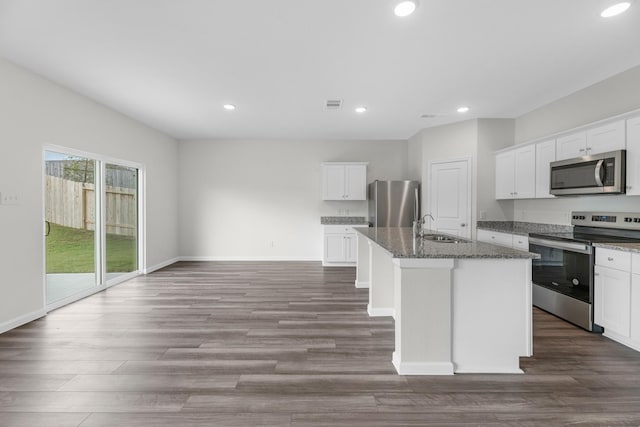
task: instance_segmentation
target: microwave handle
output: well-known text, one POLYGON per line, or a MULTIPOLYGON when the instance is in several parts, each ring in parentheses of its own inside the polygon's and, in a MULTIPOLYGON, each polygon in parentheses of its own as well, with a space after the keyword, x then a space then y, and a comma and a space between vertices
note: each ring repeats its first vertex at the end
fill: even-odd
POLYGON ((595 179, 596 183, 599 187, 603 187, 604 186, 603 181, 603 170, 604 160, 602 159, 597 162, 595 170, 595 179))

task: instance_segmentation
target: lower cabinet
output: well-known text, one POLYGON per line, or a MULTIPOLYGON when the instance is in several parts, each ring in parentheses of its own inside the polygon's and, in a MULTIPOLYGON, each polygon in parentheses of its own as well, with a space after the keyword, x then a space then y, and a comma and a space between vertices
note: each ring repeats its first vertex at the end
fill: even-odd
POLYGON ((632 254, 628 252, 596 247, 596 263, 594 271, 594 322, 603 327, 605 336, 640 351, 640 254, 632 254))
POLYGON ((630 338, 630 306, 631 284, 631 276, 630 272, 613 269, 596 265, 595 268, 594 288, 595 292, 594 299, 594 311, 595 323, 605 328, 605 332, 609 334, 613 333, 622 337, 630 338))
POLYGON ((355 266, 357 262, 357 238, 356 233, 351 226, 339 225, 326 225, 324 228, 324 239, 323 266, 355 266))

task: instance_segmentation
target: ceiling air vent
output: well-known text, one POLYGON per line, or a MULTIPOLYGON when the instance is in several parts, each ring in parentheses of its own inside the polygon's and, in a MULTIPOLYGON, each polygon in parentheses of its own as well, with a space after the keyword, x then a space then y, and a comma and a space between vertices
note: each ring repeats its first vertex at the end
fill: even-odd
POLYGON ((326 100, 325 108, 328 110, 337 110, 341 109, 342 105, 342 100, 338 99, 329 99, 331 100, 326 100))

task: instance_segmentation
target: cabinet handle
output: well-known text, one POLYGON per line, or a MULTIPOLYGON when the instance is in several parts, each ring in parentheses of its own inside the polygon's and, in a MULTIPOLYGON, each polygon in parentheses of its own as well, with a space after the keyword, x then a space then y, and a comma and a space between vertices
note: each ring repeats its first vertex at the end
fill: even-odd
POLYGON ((579 149, 579 152, 584 152, 587 150, 583 149, 579 149))
POLYGON ((586 151, 588 151, 592 150, 592 147, 588 147, 587 146, 586 151))
POLYGON ((610 257, 606 258, 609 260, 607 261, 614 261, 614 258, 610 257))
POLYGON ((491 239, 495 239, 495 236, 491 236, 491 239))

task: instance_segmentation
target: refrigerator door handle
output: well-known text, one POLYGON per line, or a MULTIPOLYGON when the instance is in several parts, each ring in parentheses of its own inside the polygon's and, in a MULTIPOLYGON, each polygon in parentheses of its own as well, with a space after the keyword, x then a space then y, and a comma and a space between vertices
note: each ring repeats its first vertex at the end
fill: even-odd
POLYGON ((419 195, 418 188, 415 188, 414 191, 415 191, 414 204, 414 221, 417 221, 419 217, 419 195))

